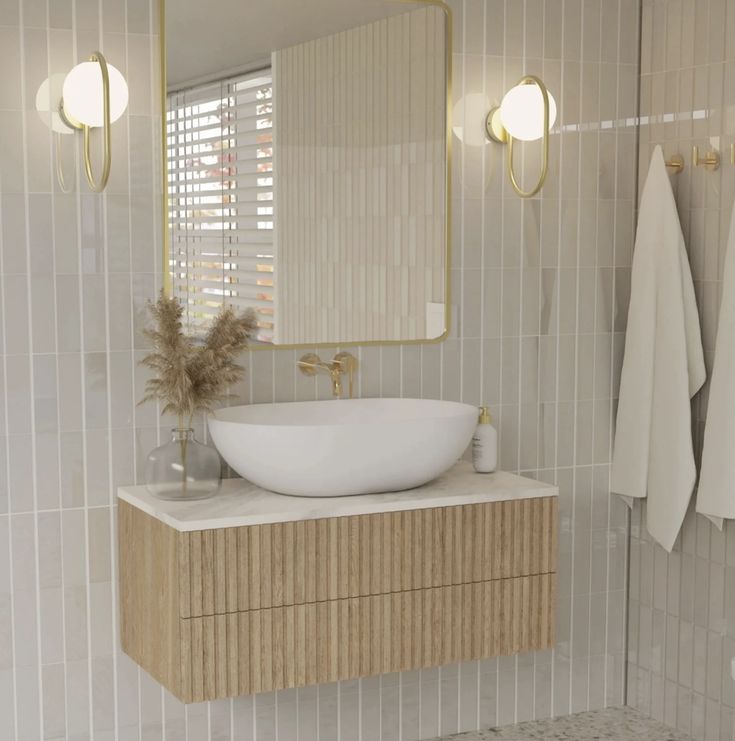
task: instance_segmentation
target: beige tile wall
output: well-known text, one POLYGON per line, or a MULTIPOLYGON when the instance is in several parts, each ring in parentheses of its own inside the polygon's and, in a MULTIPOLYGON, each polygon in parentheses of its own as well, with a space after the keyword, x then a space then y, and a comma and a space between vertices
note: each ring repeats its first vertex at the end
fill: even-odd
MULTIPOLYGON (((228 738, 282 741, 310 739, 412 739, 623 702, 627 527, 625 510, 608 495, 610 435, 625 320, 635 194, 638 0, 453 0, 456 24, 455 100, 479 91, 495 101, 525 71, 545 77, 559 102, 563 133, 553 136, 551 176, 540 198, 523 203, 509 191, 496 146, 455 146, 453 287, 458 321, 451 338, 442 345, 360 348, 360 395, 420 396, 488 403, 499 423, 502 467, 558 483, 562 492, 557 650, 184 708, 118 651, 114 492, 117 485, 140 479, 141 460, 162 435, 154 407, 135 407, 144 378, 134 363, 143 350, 139 334, 142 304, 156 293, 158 144, 152 0, 0 0, 0 289, 2 361, 0 375, 0 738, 184 739, 228 738), (63 71, 98 46, 124 71, 131 84, 131 109, 115 127, 113 182, 104 196, 89 195, 84 184, 66 197, 53 184, 50 138, 33 110, 34 90, 50 69, 63 71)), ((328 387, 294 373, 295 351, 263 351, 247 358, 251 372, 242 394, 249 401, 327 397, 328 387)))
MULTIPOLYGON (((687 162, 686 170, 674 178, 677 201, 690 259, 699 306, 708 372, 712 367, 723 266, 730 216, 735 198, 735 167, 729 164, 729 147, 735 136, 731 111, 735 100, 735 0, 644 0, 642 21, 640 173, 644 178, 653 146, 662 144, 668 157, 679 151, 687 162), (725 160, 716 174, 691 166, 691 145, 721 150, 725 160)), ((729 521, 722 532, 691 510, 671 556, 649 540, 645 528, 645 509, 637 506, 632 521, 630 605, 629 618, 629 703, 660 720, 692 734, 697 739, 735 739, 733 681, 730 677, 730 659, 735 656, 735 527, 729 521)), ((708 386, 694 400, 695 442, 698 454, 702 441, 708 386)))
POLYGON ((276 228, 275 232, 275 333, 279 344, 338 342, 351 338, 372 341, 427 339, 442 332, 427 333, 427 303, 446 303, 446 76, 445 13, 430 5, 273 53, 276 228), (310 209, 302 208, 304 196, 309 193, 310 209))

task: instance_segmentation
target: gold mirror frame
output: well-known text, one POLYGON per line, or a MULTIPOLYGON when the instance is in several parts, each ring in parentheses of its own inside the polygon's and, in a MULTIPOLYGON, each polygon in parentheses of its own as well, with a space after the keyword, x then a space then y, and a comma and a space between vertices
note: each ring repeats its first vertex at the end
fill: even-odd
MULTIPOLYGON (((264 344, 250 345, 249 350, 267 350, 315 348, 333 348, 353 346, 428 345, 441 343, 448 338, 451 330, 451 280, 452 258, 451 239, 452 221, 451 217, 452 141, 451 113, 452 107, 452 68, 453 12, 444 0, 392 0, 402 3, 437 7, 445 13, 445 28, 446 128, 445 235, 445 330, 439 337, 415 340, 382 340, 287 344, 273 345, 264 344)), ((166 0, 159 0, 159 19, 161 98, 161 172, 162 230, 162 270, 163 290, 166 295, 170 295, 171 285, 169 268, 170 250, 170 237, 168 223, 168 179, 166 114, 167 104, 167 75, 166 0)))

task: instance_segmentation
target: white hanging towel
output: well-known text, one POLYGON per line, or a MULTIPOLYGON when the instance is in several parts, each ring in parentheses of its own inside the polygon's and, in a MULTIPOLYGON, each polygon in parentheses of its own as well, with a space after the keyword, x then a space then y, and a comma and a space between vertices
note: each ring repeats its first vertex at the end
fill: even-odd
POLYGON ((649 533, 668 551, 672 549, 686 513, 696 479, 696 472, 691 431, 691 398, 704 383, 706 376, 694 288, 675 201, 661 148, 656 146, 642 194, 632 267, 630 299, 611 476, 611 492, 623 495, 632 506, 632 498, 648 498, 647 525, 649 533))
POLYGON ((735 208, 731 217, 724 272, 714 363, 711 376, 700 478, 697 495, 696 510, 706 516, 722 530, 723 518, 735 519, 735 208))

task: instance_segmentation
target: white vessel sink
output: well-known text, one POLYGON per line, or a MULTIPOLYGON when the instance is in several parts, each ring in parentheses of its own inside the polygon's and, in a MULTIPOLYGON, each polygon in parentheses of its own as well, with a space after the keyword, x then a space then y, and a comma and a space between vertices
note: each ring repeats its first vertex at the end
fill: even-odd
POLYGON ((449 469, 467 448, 477 423, 477 407, 454 402, 411 399, 357 399, 347 400, 259 404, 221 409, 209 417, 209 429, 215 445, 226 461, 238 474, 265 489, 284 494, 319 497, 364 494, 404 490, 425 484, 449 469))

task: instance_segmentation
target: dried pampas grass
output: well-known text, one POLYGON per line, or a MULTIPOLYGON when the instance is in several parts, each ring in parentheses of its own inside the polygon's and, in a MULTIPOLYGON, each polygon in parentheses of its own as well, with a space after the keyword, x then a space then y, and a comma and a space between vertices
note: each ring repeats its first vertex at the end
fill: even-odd
POLYGON ((154 376, 148 380, 144 397, 140 403, 157 400, 163 405, 162 412, 176 414, 180 427, 189 427, 193 415, 199 411, 212 411, 216 404, 228 398, 227 389, 245 376, 245 369, 235 361, 238 356, 245 348, 256 326, 256 318, 252 308, 240 314, 229 307, 222 310, 214 320, 203 341, 198 341, 186 335, 183 329, 183 307, 176 297, 167 297, 162 292, 156 302, 149 302, 148 308, 153 319, 153 327, 143 332, 153 345, 153 350, 140 363, 154 372, 154 376))

